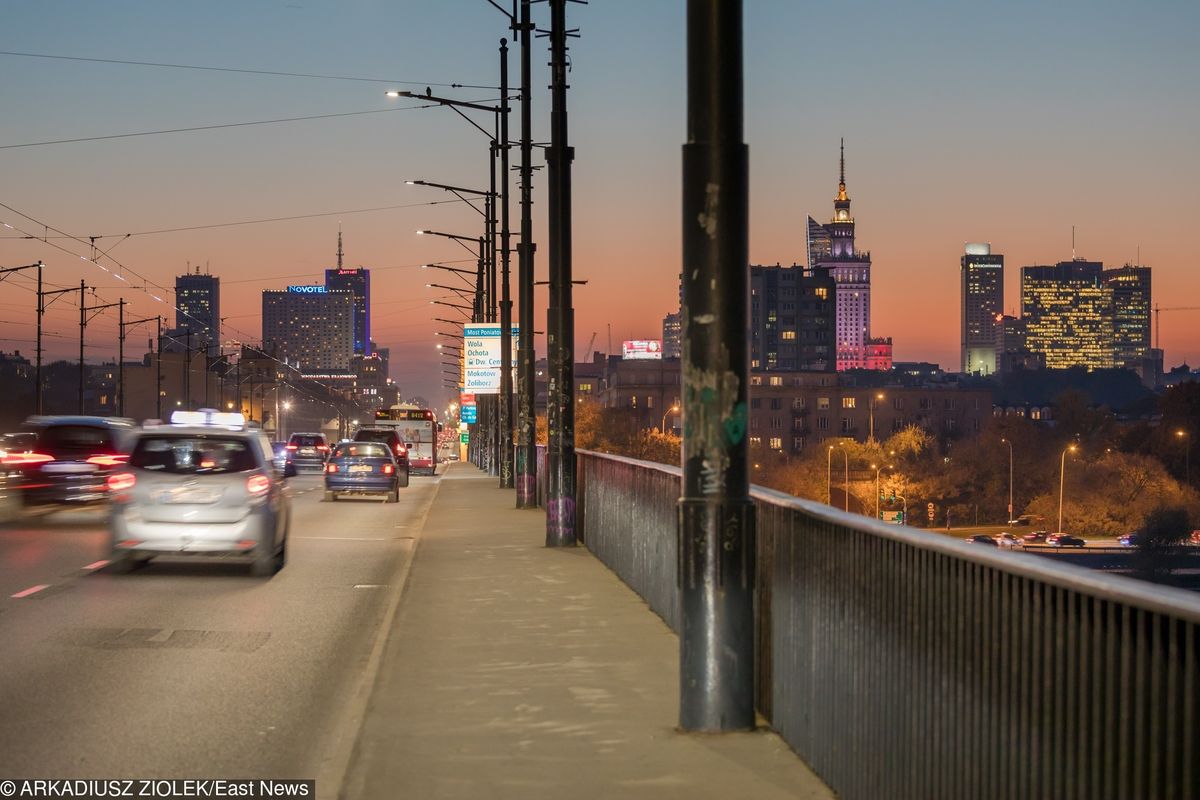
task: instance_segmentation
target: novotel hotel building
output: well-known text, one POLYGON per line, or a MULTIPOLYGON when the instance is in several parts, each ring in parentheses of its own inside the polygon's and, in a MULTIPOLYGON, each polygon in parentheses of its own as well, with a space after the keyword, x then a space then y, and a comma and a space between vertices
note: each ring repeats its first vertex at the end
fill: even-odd
POLYGON ((282 291, 264 291, 262 295, 263 346, 276 345, 282 357, 305 373, 349 372, 354 351, 354 294, 349 291, 330 291, 322 285, 293 285, 282 291))

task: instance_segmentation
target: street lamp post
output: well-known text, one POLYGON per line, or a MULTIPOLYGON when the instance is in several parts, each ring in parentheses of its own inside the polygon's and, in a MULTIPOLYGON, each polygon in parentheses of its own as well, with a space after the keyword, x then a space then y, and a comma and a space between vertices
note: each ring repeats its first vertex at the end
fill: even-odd
POLYGON ((877 406, 877 401, 884 399, 884 393, 876 393, 869 401, 869 412, 870 416, 869 429, 869 441, 873 442, 875 440, 874 427, 874 411, 877 406))
POLYGON ((1063 504, 1065 481, 1065 458, 1068 452, 1074 453, 1077 446, 1073 444, 1066 447, 1062 453, 1060 464, 1060 493, 1058 515, 1058 525, 1056 533, 1064 532, 1062 523, 1063 515, 1063 504))
POLYGON ((844 476, 844 509, 848 514, 849 506, 849 482, 848 459, 848 450, 843 443, 838 446, 843 450, 844 460, 844 467, 845 471, 844 476))
POLYGON ((875 469, 876 483, 876 488, 875 492, 876 496, 875 519, 880 519, 880 502, 881 498, 880 491, 880 470, 882 469, 882 465, 871 464, 871 468, 875 469))
POLYGON ((827 447, 827 505, 832 505, 831 486, 832 488, 831 477, 832 453, 835 448, 831 445, 827 447))
POLYGON ((1188 431, 1180 429, 1176 431, 1176 436, 1185 441, 1185 484, 1190 486, 1190 437, 1188 431))
POLYGON ((1007 519, 1010 524, 1014 517, 1013 479, 1013 451, 1012 442, 1003 437, 1000 441, 1008 446, 1009 454, 1009 461, 1010 471, 1008 509, 1008 515, 1007 519))
POLYGON ((666 419, 668 415, 675 412, 679 410, 678 404, 671 407, 664 413, 662 423, 660 430, 664 433, 666 432, 666 419))

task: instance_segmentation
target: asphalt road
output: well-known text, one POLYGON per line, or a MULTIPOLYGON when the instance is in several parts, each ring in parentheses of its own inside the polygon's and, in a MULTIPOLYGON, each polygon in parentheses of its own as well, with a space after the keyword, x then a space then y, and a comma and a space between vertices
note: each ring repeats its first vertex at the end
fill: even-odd
POLYGON ((243 565, 230 562, 161 559, 130 575, 109 574, 103 512, 68 512, 0 527, 0 777, 161 778, 316 778, 329 773, 330 761, 353 737, 355 697, 363 696, 364 676, 383 621, 440 478, 414 478, 397 505, 366 499, 321 503, 320 476, 291 478, 293 516, 286 567, 272 579, 254 578, 243 565))

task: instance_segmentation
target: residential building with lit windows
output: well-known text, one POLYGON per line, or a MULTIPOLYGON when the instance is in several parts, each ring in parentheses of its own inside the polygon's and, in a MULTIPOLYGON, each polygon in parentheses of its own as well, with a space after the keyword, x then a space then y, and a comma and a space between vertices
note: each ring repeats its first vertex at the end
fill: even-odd
POLYGON ((352 358, 354 351, 354 294, 348 291, 327 291, 324 286, 291 286, 285 291, 262 291, 263 346, 277 346, 281 357, 305 374, 334 373, 352 376, 352 358))
POLYGON ((961 314, 961 372, 969 374, 991 375, 998 371, 995 329, 996 318, 1003 315, 1004 283, 1004 256, 991 252, 990 243, 967 243, 960 262, 961 314))
POLYGON ((808 221, 808 243, 810 268, 827 270, 836 285, 836 370, 869 368, 867 346, 871 338, 871 254, 857 248, 855 238, 855 223, 850 210, 851 202, 846 190, 844 148, 843 144, 838 192, 834 202, 834 216, 828 224, 821 225, 810 217, 808 221))
POLYGON ((836 366, 835 350, 836 284, 827 270, 807 271, 795 264, 789 267, 752 265, 750 269, 751 306, 750 319, 751 370, 802 370, 833 371, 836 366))
POLYGON ((220 346, 220 282, 217 276, 199 273, 198 272, 177 276, 175 283, 175 297, 176 313, 175 328, 171 333, 173 338, 186 338, 189 331, 192 351, 207 350, 210 356, 217 356, 220 346))
POLYGON ((662 353, 664 358, 680 358, 682 353, 681 345, 682 337, 681 313, 677 312, 668 314, 664 317, 662 325, 662 353))

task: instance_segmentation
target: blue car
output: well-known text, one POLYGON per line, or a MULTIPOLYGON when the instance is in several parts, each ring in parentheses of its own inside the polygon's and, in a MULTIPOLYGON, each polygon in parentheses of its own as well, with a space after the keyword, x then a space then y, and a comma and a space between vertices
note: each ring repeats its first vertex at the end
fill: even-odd
POLYGON ((397 463, 393 454, 386 445, 373 442, 348 442, 337 445, 327 461, 324 468, 325 500, 331 502, 336 501, 341 494, 385 495, 385 502, 399 502, 399 480, 397 463))

